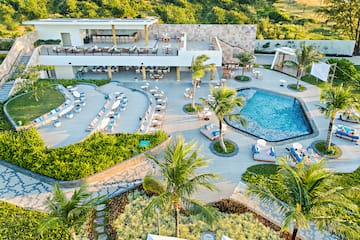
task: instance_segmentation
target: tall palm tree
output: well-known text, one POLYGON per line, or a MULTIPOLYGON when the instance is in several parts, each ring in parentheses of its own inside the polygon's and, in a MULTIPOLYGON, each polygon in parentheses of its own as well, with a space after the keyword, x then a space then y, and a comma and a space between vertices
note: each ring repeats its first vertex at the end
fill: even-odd
POLYGON ((246 125, 246 120, 238 113, 234 113, 234 109, 237 107, 242 107, 243 105, 244 98, 237 96, 236 90, 228 87, 222 87, 217 89, 210 85, 210 92, 213 98, 213 99, 209 100, 204 98, 199 98, 203 103, 209 106, 209 107, 214 113, 217 117, 219 121, 220 137, 220 144, 225 153, 227 151, 226 147, 224 143, 222 132, 224 118, 227 117, 231 120, 238 120, 242 125, 246 125))
POLYGON ((245 51, 241 53, 234 56, 239 60, 240 67, 241 65, 242 67, 242 76, 244 76, 244 72, 246 67, 254 63, 255 62, 255 58, 254 54, 253 54, 249 52, 245 51))
POLYGON ((306 45, 304 41, 300 43, 300 48, 296 49, 295 53, 296 57, 296 61, 294 64, 296 65, 297 69, 297 75, 296 73, 297 79, 297 89, 299 86, 300 80, 303 75, 306 68, 310 66, 313 62, 319 62, 323 56, 324 55, 317 51, 317 47, 314 45, 306 45))
POLYGON ((39 228, 40 233, 49 228, 55 228, 60 226, 68 230, 70 235, 73 240, 77 240, 77 229, 83 225, 87 220, 89 216, 90 211, 103 199, 103 196, 91 198, 91 193, 86 191, 86 186, 82 186, 74 192, 70 199, 67 198, 65 194, 60 188, 58 184, 54 184, 53 196, 46 199, 45 203, 50 211, 49 216, 44 218, 41 222, 39 228))
POLYGON ((318 106, 320 112, 324 114, 326 118, 330 118, 326 142, 326 150, 330 150, 332 139, 332 131, 337 112, 342 111, 349 111, 349 109, 360 108, 360 101, 352 93, 350 87, 344 88, 343 85, 338 86, 334 86, 330 85, 322 91, 320 97, 320 102, 324 102, 324 104, 318 106))
POLYGON ((164 154, 163 160, 160 160, 150 155, 149 156, 159 167, 161 178, 150 175, 145 176, 143 184, 144 189, 158 195, 153 197, 147 206, 144 212, 147 217, 155 208, 162 209, 173 209, 175 221, 175 236, 179 238, 179 225, 180 209, 184 209, 194 213, 200 214, 210 225, 216 220, 216 211, 202 202, 191 198, 191 195, 195 193, 199 187, 204 187, 212 191, 215 190, 215 186, 209 182, 217 178, 217 174, 207 173, 198 174, 196 170, 207 166, 207 161, 203 158, 199 156, 199 150, 194 142, 186 143, 183 137, 179 136, 169 145, 164 154))
POLYGON ((205 71, 211 68, 210 64, 207 65, 203 63, 210 59, 209 58, 207 55, 203 54, 204 55, 197 56, 197 57, 192 59, 192 63, 190 68, 192 73, 192 82, 193 86, 192 97, 192 108, 195 109, 195 99, 196 87, 198 83, 199 80, 205 75, 205 71))
POLYGON ((324 161, 320 161, 311 165, 305 165, 304 162, 299 163, 294 167, 289 166, 285 158, 279 158, 279 168, 280 180, 284 187, 284 196, 286 203, 282 201, 271 192, 269 188, 263 188, 252 185, 249 185, 248 194, 257 196, 262 201, 266 203, 277 203, 281 212, 284 216, 284 222, 282 228, 286 229, 293 223, 293 230, 292 239, 295 240, 297 234, 300 229, 309 227, 310 222, 315 223, 319 229, 334 231, 339 234, 347 233, 349 235, 356 234, 356 229, 351 230, 352 226, 342 219, 337 218, 336 209, 344 209, 347 211, 357 211, 358 207, 349 200, 342 194, 343 188, 339 186, 334 186, 334 173, 324 167, 324 161), (335 211, 329 211, 329 209, 335 209, 335 211))

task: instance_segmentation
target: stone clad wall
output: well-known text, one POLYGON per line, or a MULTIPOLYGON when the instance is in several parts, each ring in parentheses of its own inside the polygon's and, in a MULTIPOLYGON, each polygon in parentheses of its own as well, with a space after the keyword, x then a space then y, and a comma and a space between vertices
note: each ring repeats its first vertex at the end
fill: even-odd
POLYGON ((211 42, 211 37, 216 37, 218 38, 223 51, 223 61, 228 61, 233 59, 233 55, 244 51, 248 51, 253 52, 255 48, 256 32, 256 25, 215 24, 153 24, 149 29, 150 38, 159 37, 165 33, 172 37, 179 36, 181 32, 186 32, 188 41, 200 41, 211 42))
POLYGON ((12 70, 14 70, 13 67, 22 56, 30 54, 34 47, 33 44, 37 39, 37 32, 31 32, 21 37, 17 38, 7 55, 6 57, 0 66, 0 87, 7 79, 10 75, 12 70))

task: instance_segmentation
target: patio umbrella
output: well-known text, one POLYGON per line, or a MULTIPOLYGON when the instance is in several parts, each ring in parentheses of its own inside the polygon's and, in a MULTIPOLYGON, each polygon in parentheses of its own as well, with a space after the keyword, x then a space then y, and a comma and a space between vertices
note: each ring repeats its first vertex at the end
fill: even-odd
POLYGON ((142 65, 142 68, 141 68, 143 80, 146 80, 146 70, 144 65, 142 65))
POLYGON ((294 149, 298 149, 298 150, 302 149, 303 146, 301 146, 303 145, 297 142, 295 142, 294 144, 293 142, 293 147, 294 149))
POLYGON ((257 145, 260 147, 265 147, 266 145, 266 141, 263 139, 258 139, 257 141, 257 145))

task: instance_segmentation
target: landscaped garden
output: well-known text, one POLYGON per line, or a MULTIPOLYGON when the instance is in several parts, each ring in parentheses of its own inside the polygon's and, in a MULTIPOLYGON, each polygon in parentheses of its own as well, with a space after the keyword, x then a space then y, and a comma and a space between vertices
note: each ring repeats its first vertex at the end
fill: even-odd
POLYGON ((43 141, 35 128, 32 128, 21 132, 5 131, 0 132, 0 159, 2 159, 29 170, 46 176, 60 180, 74 180, 86 177, 110 167, 147 150, 148 148, 139 146, 140 140, 149 140, 150 144, 149 149, 166 140, 168 136, 165 132, 159 131, 152 134, 116 134, 112 135, 97 133, 92 135, 82 142, 64 147, 50 149, 46 148, 43 141))
MULTIPOLYGON (((289 199, 289 189, 285 188, 283 180, 284 175, 280 174, 278 165, 270 164, 260 164, 249 167, 246 172, 242 175, 242 179, 251 185, 258 189, 268 189, 271 194, 276 198, 291 205, 294 204, 293 199, 289 199)), ((346 199, 348 199, 339 204, 347 205, 346 201, 349 201, 357 206, 360 206, 360 193, 356 190, 360 184, 360 168, 351 173, 336 173, 332 179, 326 172, 325 174, 326 178, 320 181, 324 181, 327 183, 324 191, 333 195, 339 193, 343 195, 346 199)), ((360 237, 350 233, 360 229, 360 214, 358 210, 352 211, 347 210, 335 206, 335 202, 339 201, 339 199, 334 201, 334 205, 326 209, 321 213, 324 218, 334 214, 336 212, 336 219, 332 218, 330 222, 328 222, 342 227, 341 232, 349 234, 349 236, 342 236, 346 239, 360 239, 360 237), (345 226, 340 226, 343 222, 345 226), (338 222, 339 218, 343 221, 338 222)), ((316 174, 320 176, 325 173, 321 169, 317 168, 312 171, 314 172, 309 172, 307 177, 314 180, 313 185, 315 188, 315 182, 314 178, 316 174)), ((324 199, 324 197, 318 196, 318 200, 333 202, 328 199, 324 199)), ((319 201, 317 205, 312 206, 321 206, 319 201)), ((307 188, 312 189, 310 184, 307 188)), ((312 212, 318 214, 321 212, 312 212)), ((302 177, 300 181, 304 180, 302 177)))
MULTIPOLYGON (((237 213, 227 213, 219 212, 216 223, 211 226, 204 222, 200 216, 196 215, 190 215, 185 211, 180 214, 180 237, 191 240, 196 240, 200 239, 201 232, 212 232, 216 234, 216 239, 220 239, 223 234, 234 239, 282 239, 280 233, 260 223, 251 213, 245 212, 244 207, 237 213)), ((138 191, 133 194, 129 194, 125 197, 121 196, 114 199, 110 200, 110 204, 109 223, 113 229, 113 234, 116 239, 146 239, 147 233, 157 234, 157 215, 155 211, 148 217, 144 217, 143 211, 151 199, 143 192, 138 191)), ((167 211, 160 211, 159 215, 160 223, 160 235, 171 236, 174 231, 174 220, 171 212, 167 211)))
POLYGON ((38 227, 41 221, 45 217, 49 215, 42 212, 30 210, 25 209, 3 201, 0 201, 0 239, 18 239, 47 240, 70 239, 70 237, 65 229, 58 228, 54 229, 49 229, 44 232, 41 235, 38 230, 38 227))
POLYGON ((36 118, 58 107, 65 101, 64 97, 61 92, 57 90, 54 86, 49 86, 41 88, 38 93, 38 101, 36 101, 35 97, 32 91, 18 97, 12 100, 10 100, 7 106, 7 110, 12 119, 19 125, 27 125, 36 118))

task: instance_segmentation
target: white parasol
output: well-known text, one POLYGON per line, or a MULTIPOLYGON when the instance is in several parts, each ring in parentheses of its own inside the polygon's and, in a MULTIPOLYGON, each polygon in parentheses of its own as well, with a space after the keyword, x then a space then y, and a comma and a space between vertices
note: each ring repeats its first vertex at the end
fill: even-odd
POLYGON ((266 145, 266 141, 263 139, 258 139, 257 141, 257 145, 260 147, 265 147, 266 145))
POLYGON ((302 149, 303 146, 301 146, 303 145, 297 142, 296 142, 294 143, 293 144, 293 148, 298 150, 302 149))
POLYGON ((111 108, 112 109, 114 110, 115 109, 118 107, 119 107, 121 101, 120 100, 116 100, 118 101, 115 101, 111 108))

